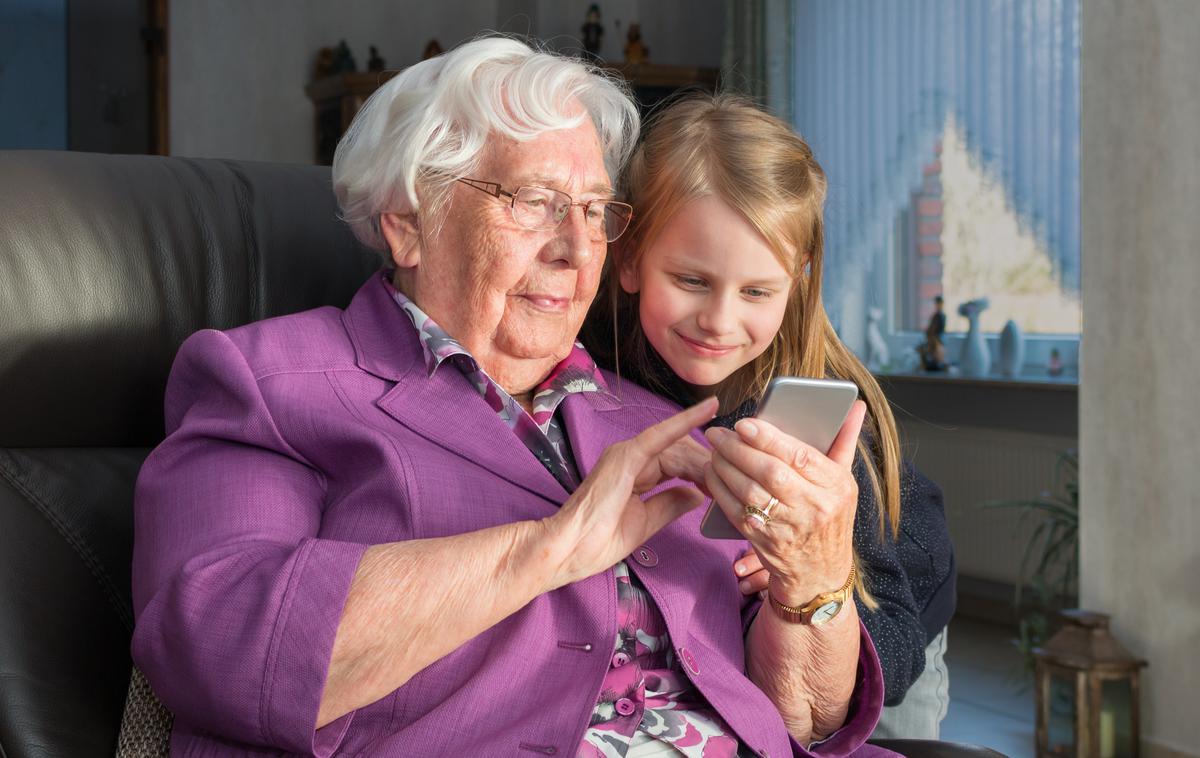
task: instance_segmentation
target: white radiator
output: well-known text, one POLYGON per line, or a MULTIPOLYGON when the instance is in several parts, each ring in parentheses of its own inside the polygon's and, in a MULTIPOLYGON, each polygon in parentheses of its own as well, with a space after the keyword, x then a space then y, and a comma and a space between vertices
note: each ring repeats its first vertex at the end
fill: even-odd
POLYGON ((1034 517, 1023 517, 1019 509, 981 509, 978 504, 988 500, 1028 498, 1053 488, 1058 453, 1077 445, 1076 439, 991 429, 963 427, 941 427, 910 419, 898 418, 905 457, 911 458, 921 470, 943 488, 948 524, 954 542, 960 575, 1012 584, 1018 580, 1022 554, 1037 522, 1034 517))

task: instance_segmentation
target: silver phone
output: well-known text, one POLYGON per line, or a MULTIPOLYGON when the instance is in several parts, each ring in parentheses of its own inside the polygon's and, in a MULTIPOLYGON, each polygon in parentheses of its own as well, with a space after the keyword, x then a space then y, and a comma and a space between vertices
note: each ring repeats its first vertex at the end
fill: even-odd
MULTIPOLYGON (((859 393, 856 385, 848 381, 787 377, 776 377, 770 383, 755 416, 772 424, 784 432, 827 454, 859 393)), ((712 502, 702 521, 701 534, 712 539, 746 539, 728 520, 718 504, 712 502)))

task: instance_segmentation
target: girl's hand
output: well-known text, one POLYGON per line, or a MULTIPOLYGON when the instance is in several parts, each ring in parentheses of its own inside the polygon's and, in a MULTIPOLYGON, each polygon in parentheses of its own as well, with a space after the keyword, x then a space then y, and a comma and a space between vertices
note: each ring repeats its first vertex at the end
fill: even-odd
POLYGON ((769 576, 758 556, 757 552, 754 548, 750 548, 734 562, 734 571, 739 580, 739 589, 743 595, 749 595, 761 592, 767 588, 769 576))
POLYGON ((717 504, 753 545, 762 569, 771 574, 771 592, 777 601, 790 605, 803 605, 817 595, 840 587, 848 577, 853 559, 852 540, 858 490, 852 471, 857 440, 865 417, 866 403, 856 401, 827 455, 759 419, 740 420, 733 431, 711 428, 705 434, 714 447, 711 464, 705 469, 705 481, 717 504), (752 505, 765 509, 772 497, 780 501, 770 509, 770 520, 763 528, 746 519, 745 506, 752 505))

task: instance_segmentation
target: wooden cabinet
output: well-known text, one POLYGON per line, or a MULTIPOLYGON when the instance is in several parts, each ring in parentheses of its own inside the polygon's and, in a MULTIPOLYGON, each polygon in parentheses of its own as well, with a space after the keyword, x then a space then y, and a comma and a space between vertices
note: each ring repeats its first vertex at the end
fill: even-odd
POLYGON ((365 101, 374 91, 398 72, 394 71, 343 73, 315 80, 305 87, 305 92, 315 107, 315 162, 322 165, 330 165, 338 142, 365 101))
POLYGON ((647 115, 656 106, 665 99, 682 90, 715 91, 719 81, 719 70, 710 68, 642 63, 644 64, 605 64, 603 68, 624 78, 630 84, 643 116, 647 115))
MULTIPOLYGON (((399 71, 344 73, 315 80, 304 89, 315 107, 315 159, 318 164, 327 165, 331 163, 338 142, 365 101, 374 91, 399 71)), ((711 92, 718 86, 719 74, 718 69, 654 64, 640 64, 605 64, 603 68, 624 79, 630 84, 643 116, 664 99, 681 90, 692 89, 711 92)))

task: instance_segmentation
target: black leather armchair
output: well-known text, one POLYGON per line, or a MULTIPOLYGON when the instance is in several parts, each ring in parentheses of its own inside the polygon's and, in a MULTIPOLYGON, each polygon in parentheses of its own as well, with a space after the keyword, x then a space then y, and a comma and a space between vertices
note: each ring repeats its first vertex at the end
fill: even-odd
MULTIPOLYGON (((162 391, 175 351, 186 336, 203 327, 221 328, 326 304, 343 305, 379 262, 375 255, 361 249, 337 216, 327 168, 174 158, 21 151, 0 153, 0 758, 113 756, 130 677, 132 486, 145 454, 162 438, 162 391)), ((969 755, 945 743, 896 743, 907 755, 969 755)))
POLYGON ((163 435, 162 394, 175 350, 187 335, 203 327, 223 328, 326 304, 345 305, 379 260, 361 248, 337 217, 328 168, 207 160, 20 151, 0 153, 0 756, 113 756, 130 676, 132 487, 143 458, 163 435))

